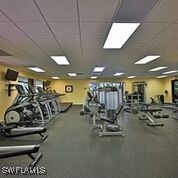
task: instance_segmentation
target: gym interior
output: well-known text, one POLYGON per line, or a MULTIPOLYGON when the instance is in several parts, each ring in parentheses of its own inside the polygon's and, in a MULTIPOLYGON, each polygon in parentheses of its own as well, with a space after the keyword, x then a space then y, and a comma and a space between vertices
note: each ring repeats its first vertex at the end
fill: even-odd
POLYGON ((0 177, 24 177, 85 178, 178 178, 178 145, 177 141, 178 127, 178 22, 178 0, 60 0, 0 0, 0 132, 0 177))

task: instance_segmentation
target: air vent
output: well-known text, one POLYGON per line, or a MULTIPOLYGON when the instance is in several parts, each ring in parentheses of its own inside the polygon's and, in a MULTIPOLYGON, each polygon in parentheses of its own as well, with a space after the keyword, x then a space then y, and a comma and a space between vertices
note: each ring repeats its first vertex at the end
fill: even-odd
POLYGON ((7 53, 4 51, 0 49, 0 56, 13 56, 11 54, 7 53))
POLYGON ((117 22, 139 22, 143 20, 150 11, 156 4, 159 0, 124 0, 121 5, 121 6, 118 11, 116 15, 115 20, 117 22))

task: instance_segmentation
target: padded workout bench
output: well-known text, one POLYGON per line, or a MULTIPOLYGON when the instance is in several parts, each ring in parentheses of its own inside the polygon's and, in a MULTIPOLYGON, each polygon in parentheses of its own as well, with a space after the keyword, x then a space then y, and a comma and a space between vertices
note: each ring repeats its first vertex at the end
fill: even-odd
POLYGON ((149 123, 148 121, 147 125, 152 126, 163 126, 164 124, 157 121, 155 117, 154 118, 154 113, 162 111, 162 109, 158 108, 153 108, 151 109, 140 109, 139 111, 141 112, 140 115, 139 119, 142 120, 149 120, 149 123))

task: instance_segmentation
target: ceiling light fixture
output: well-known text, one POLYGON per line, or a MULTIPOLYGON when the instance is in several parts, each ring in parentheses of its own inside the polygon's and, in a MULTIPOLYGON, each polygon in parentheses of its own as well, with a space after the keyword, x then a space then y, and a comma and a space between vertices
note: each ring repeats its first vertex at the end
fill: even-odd
POLYGON ((173 71, 168 71, 163 73, 163 74, 167 74, 176 73, 178 72, 178 70, 171 70, 173 71))
POLYGON ((91 79, 97 79, 97 76, 91 76, 91 79))
POLYGON ((118 73, 120 72, 116 73, 112 76, 120 76, 124 74, 125 73, 118 73))
POLYGON ((140 60, 134 63, 137 64, 145 64, 150 62, 162 56, 158 55, 150 55, 148 56, 147 56, 140 60))
POLYGON ((137 76, 128 76, 130 77, 126 77, 129 78, 135 78, 137 76))
POLYGON ((93 71, 94 72, 101 72, 106 68, 104 67, 95 67, 93 71))
POLYGON ((103 48, 106 49, 120 49, 133 33, 138 27, 141 24, 139 23, 113 23, 110 30, 104 45, 103 48))
POLYGON ((36 72, 46 72, 44 70, 37 67, 29 67, 28 69, 32 70, 36 72))
POLYGON ((77 76, 77 74, 75 73, 68 73, 68 75, 74 77, 72 76, 77 76))
POLYGON ((58 77, 52 77, 50 78, 57 79, 61 79, 58 77))
POLYGON ((168 76, 165 75, 161 75, 163 76, 158 76, 155 78, 164 78, 168 76))
POLYGON ((157 67, 152 69, 148 70, 150 71, 154 71, 152 72, 157 71, 167 68, 168 67, 157 67))
POLYGON ((69 65, 69 61, 67 60, 66 56, 49 56, 59 65, 69 65))

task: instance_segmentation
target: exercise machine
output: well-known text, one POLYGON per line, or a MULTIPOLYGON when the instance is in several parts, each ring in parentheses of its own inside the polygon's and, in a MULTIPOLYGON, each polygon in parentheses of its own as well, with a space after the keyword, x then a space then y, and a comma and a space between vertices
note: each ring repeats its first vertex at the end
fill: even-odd
POLYGON ((49 105, 51 111, 52 117, 53 117, 57 116, 60 112, 60 105, 58 101, 58 97, 57 97, 52 94, 47 93, 46 91, 41 88, 43 87, 37 87, 37 90, 40 96, 40 97, 44 99, 45 98, 49 105))
POLYGON ((94 102, 90 102, 88 105, 88 107, 90 111, 90 116, 92 119, 92 124, 94 129, 100 128, 101 130, 102 126, 103 125, 98 124, 101 118, 100 115, 100 113, 98 112, 101 105, 98 103, 94 102))
POLYGON ((119 123, 120 118, 120 114, 123 108, 123 106, 121 103, 115 111, 114 111, 112 116, 110 117, 103 117, 99 120, 104 121, 102 126, 100 127, 101 129, 100 133, 99 131, 99 136, 124 136, 122 129, 119 123))
POLYGON ((125 104, 124 109, 125 111, 133 114, 137 114, 139 109, 139 105, 141 101, 141 97, 140 99, 141 95, 138 93, 126 93, 125 96, 125 102, 124 106, 125 104))
POLYGON ((162 109, 160 108, 145 108, 143 109, 139 109, 139 119, 142 120, 148 120, 147 125, 150 126, 164 126, 164 124, 160 122, 159 123, 157 119, 159 118, 156 119, 155 116, 157 113, 162 111, 162 109))
MULTIPOLYGON (((89 104, 91 103, 91 104, 95 102, 93 101, 95 101, 97 100, 93 98, 95 97, 90 93, 92 92, 88 91, 87 94, 85 101, 85 102, 82 107, 80 111, 80 115, 83 115, 92 114, 92 113, 89 108, 89 104)), ((97 104, 98 102, 98 101, 94 103, 97 104)), ((97 108, 97 105, 96 106, 97 108)))
POLYGON ((46 134, 47 128, 45 127, 19 127, 17 122, 17 125, 15 125, 15 123, 7 125, 5 125, 2 123, 0 123, 0 135, 8 138, 17 137, 19 137, 24 136, 37 134, 41 136, 40 142, 43 142, 48 136, 48 134, 43 135, 45 132, 46 134))
POLYGON ((8 158, 11 157, 15 157, 23 155, 25 155, 29 156, 32 160, 32 161, 29 166, 32 167, 36 166, 37 162, 38 163, 42 156, 42 153, 38 153, 39 149, 40 149, 40 145, 26 145, 24 146, 1 146, 0 149, 0 159, 8 158), (37 153, 37 155, 35 156, 32 154, 37 153))
POLYGON ((95 100, 91 100, 88 105, 90 111, 93 115, 92 120, 93 118, 93 128, 98 129, 100 129, 99 136, 124 136, 122 129, 119 123, 120 118, 120 114, 123 108, 123 105, 118 103, 117 103, 118 107, 115 109, 111 109, 116 105, 114 105, 116 102, 108 101, 109 98, 114 99, 114 97, 109 97, 109 94, 108 97, 105 98, 106 104, 106 106, 102 103, 101 105, 95 98, 95 100), (113 103, 115 103, 114 104, 110 104, 113 103), (105 107, 103 107, 104 105, 105 107), (99 121, 99 125, 98 123, 99 121), (101 123, 102 121, 102 125, 101 123))
POLYGON ((13 103, 6 111, 4 116, 4 120, 6 125, 14 123, 18 123, 22 125, 29 126, 29 125, 36 126, 43 126, 45 123, 43 113, 41 109, 40 104, 35 100, 33 100, 33 96, 28 94, 25 90, 22 85, 15 84, 15 86, 17 90, 18 93, 13 103))
POLYGON ((138 93, 139 95, 140 102, 146 102, 146 91, 147 83, 144 81, 134 81, 132 84, 132 92, 134 93, 138 93))
POLYGON ((172 118, 176 120, 178 120, 178 103, 169 103, 171 104, 162 106, 162 108, 171 110, 172 112, 172 118))
POLYGON ((44 118, 44 122, 47 123, 52 117, 52 115, 51 108, 50 108, 48 100, 40 95, 36 92, 35 88, 30 85, 29 84, 28 89, 29 95, 32 96, 33 100, 34 101, 38 103, 40 107, 44 118))

